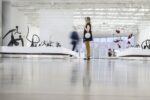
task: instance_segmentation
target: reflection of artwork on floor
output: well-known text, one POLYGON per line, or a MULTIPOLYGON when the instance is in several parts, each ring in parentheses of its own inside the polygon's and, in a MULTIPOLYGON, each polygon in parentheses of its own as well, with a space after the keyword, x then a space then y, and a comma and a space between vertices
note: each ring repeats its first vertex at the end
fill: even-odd
POLYGON ((24 46, 24 42, 22 37, 21 32, 18 31, 18 28, 20 27, 16 26, 16 29, 12 29, 8 31, 4 37, 1 39, 3 39, 9 35, 10 34, 11 34, 11 38, 8 44, 8 46, 19 46, 19 41, 21 41, 22 45, 23 46, 24 46), (15 38, 15 35, 19 34, 20 34, 18 38, 15 38))
POLYGON ((37 45, 40 41, 40 39, 38 35, 34 34, 33 33, 32 39, 31 41, 28 37, 30 31, 28 26, 28 32, 26 38, 31 44, 30 47, 37 47, 37 45))
POLYGON ((150 49, 150 39, 146 39, 148 40, 143 41, 141 45, 142 49, 150 49))

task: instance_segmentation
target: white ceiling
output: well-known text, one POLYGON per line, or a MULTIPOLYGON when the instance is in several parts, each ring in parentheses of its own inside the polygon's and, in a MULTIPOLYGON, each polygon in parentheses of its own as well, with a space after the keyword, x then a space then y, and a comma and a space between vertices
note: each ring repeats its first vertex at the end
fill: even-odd
MULTIPOLYGON (((105 35, 110 35, 115 34, 115 30, 120 30, 122 34, 126 34, 125 35, 132 33, 136 34, 138 31, 138 25, 141 23, 150 21, 150 0, 9 0, 11 1, 13 6, 18 8, 19 10, 23 11, 26 15, 31 16, 37 16, 39 10, 42 9, 73 9, 74 23, 74 24, 78 29, 78 31, 82 31, 83 29, 84 17, 89 16, 90 16, 92 20, 93 30, 95 34, 100 35, 98 34, 105 35)), ((6 1, 10 1, 8 0, 3 0, 6 1)))

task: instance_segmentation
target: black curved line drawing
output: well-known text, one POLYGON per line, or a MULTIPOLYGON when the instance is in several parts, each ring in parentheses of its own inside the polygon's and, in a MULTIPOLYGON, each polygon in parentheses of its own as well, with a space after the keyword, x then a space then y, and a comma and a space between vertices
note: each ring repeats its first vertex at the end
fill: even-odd
POLYGON ((50 42, 44 41, 43 41, 38 45, 40 46, 44 46, 49 47, 47 46, 53 47, 53 43, 55 42, 49 41, 50 42))
POLYGON ((148 40, 143 41, 141 45, 141 48, 144 49, 150 49, 150 39, 146 39, 148 40))
POLYGON ((47 45, 46 41, 42 41, 39 45, 40 46, 47 46, 47 45))
POLYGON ((26 39, 30 42, 31 42, 30 48, 31 47, 37 47, 37 45, 40 41, 40 39, 38 35, 34 34, 33 33, 32 40, 28 39, 29 31, 30 33, 29 26, 28 28, 28 33, 27 31, 26 39), (35 39, 37 36, 38 41, 35 41, 35 39))
POLYGON ((15 38, 14 35, 16 34, 20 34, 22 33, 18 31, 18 28, 20 27, 16 26, 16 29, 12 29, 7 32, 2 39, 5 39, 10 33, 11 35, 11 39, 8 44, 8 46, 15 46, 13 45, 18 46, 19 44, 18 40, 19 41, 21 41, 22 45, 23 46, 24 46, 24 42, 22 36, 23 35, 19 35, 19 38, 15 38))
POLYGON ((55 42, 49 41, 50 42, 46 45, 52 47, 53 47, 53 43, 55 42))
POLYGON ((37 46, 42 46, 51 47, 55 47, 53 46, 57 47, 61 47, 62 46, 59 42, 55 42, 57 43, 51 41, 47 42, 48 41, 43 41, 37 46))
POLYGON ((58 41, 56 44, 56 47, 61 47, 61 45, 58 41))

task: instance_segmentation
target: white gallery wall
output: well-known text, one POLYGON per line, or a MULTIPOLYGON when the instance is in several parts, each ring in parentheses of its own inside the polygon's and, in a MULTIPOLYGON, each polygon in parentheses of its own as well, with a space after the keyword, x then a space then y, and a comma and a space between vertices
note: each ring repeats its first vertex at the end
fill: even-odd
POLYGON ((139 32, 137 38, 137 43, 140 44, 147 39, 150 39, 150 25, 147 21, 147 23, 145 22, 139 25, 139 32))
POLYGON ((73 12, 72 10, 62 9, 64 10, 59 9, 55 10, 57 9, 51 9, 53 10, 48 9, 50 10, 41 10, 40 13, 40 36, 41 40, 51 40, 55 42, 60 42, 64 47, 69 48, 70 48, 70 44, 69 35, 72 30, 73 22, 73 12))
MULTIPOLYGON (((27 15, 23 12, 19 10, 15 7, 13 7, 10 1, 3 1, 3 24, 2 28, 3 32, 3 37, 9 30, 14 29, 15 29, 16 26, 19 26, 19 32, 21 32, 23 37, 25 46, 29 46, 28 47, 32 44, 26 39, 27 34, 27 30, 28 26, 30 30, 29 33, 29 39, 32 40, 32 36, 35 34, 37 34, 40 38, 41 41, 39 42, 46 41, 50 41, 50 40, 56 43, 57 42, 59 42, 63 47, 67 48, 71 48, 70 46, 70 42, 69 35, 72 30, 73 22, 73 11, 65 9, 64 10, 58 9, 48 9, 42 10, 44 9, 39 10, 38 15, 34 18, 35 15, 30 14, 30 16, 27 15), (33 21, 32 19, 33 17, 33 21)), ((10 34, 5 38, 3 40, 3 46, 7 46, 10 41, 11 37, 11 34, 10 34)), ((18 35, 15 35, 15 38, 18 38, 18 35)), ((20 45, 21 47, 21 44, 20 45)))
MULTIPOLYGON (((78 21, 76 22, 74 19, 74 11, 73 9, 69 9, 63 8, 64 9, 50 8, 46 8, 42 7, 37 10, 37 12, 33 12, 35 8, 33 7, 29 8, 31 9, 22 8, 23 10, 21 11, 19 7, 15 7, 13 6, 11 1, 8 0, 4 1, 1 0, 0 2, 2 5, 2 9, 1 8, 0 11, 2 10, 2 17, 2 21, 0 19, 0 23, 2 22, 2 29, 0 27, 0 30, 2 30, 2 34, 4 36, 9 30, 13 29, 17 26, 19 26, 19 32, 21 32, 24 39, 25 45, 29 47, 32 44, 26 39, 27 33, 27 29, 29 26, 30 30, 29 35, 29 39, 32 40, 32 36, 35 34, 37 34, 40 38, 41 41, 39 42, 46 41, 50 41, 50 40, 54 42, 60 42, 60 44, 64 47, 72 49, 71 48, 69 36, 72 29, 73 24, 76 23, 78 23, 78 21)), ((150 38, 150 25, 147 25, 147 23, 143 22, 145 24, 141 24, 139 27, 138 36, 137 34, 135 40, 135 44, 137 40, 137 43, 141 44, 141 42, 145 40, 150 38)), ((3 44, 4 46, 8 45, 9 42, 11 37, 11 34, 10 34, 3 40, 3 44)), ((102 35, 99 31, 95 32, 96 30, 97 29, 93 28, 93 34, 94 38, 98 37, 102 37, 102 35)), ((107 33, 108 27, 105 29, 100 26, 99 25, 99 29, 103 31, 106 31, 106 34, 104 35, 108 34, 109 32, 107 33)), ((79 23, 81 23, 86 24, 84 22, 84 17, 82 21, 82 23, 79 19, 79 23)), ((80 35, 81 34, 84 32, 81 32, 83 30, 81 27, 80 35)), ((111 37, 112 35, 112 33, 110 31, 111 37)), ((102 23, 100 22, 95 22, 98 23, 102 23)), ((128 33, 132 33, 130 32, 125 32, 128 33)), ((15 37, 18 38, 18 36, 15 37)), ((0 36, 1 38, 1 34, 0 36)))

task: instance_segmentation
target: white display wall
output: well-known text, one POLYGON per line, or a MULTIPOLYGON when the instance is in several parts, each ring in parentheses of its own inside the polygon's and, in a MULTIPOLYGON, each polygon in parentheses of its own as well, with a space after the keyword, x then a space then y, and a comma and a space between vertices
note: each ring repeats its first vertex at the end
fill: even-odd
MULTIPOLYGON (((69 35, 72 30, 73 24, 73 11, 66 9, 60 10, 62 9, 40 9, 35 17, 34 12, 30 11, 31 10, 25 11, 27 12, 22 11, 16 7, 13 6, 11 1, 3 1, 3 24, 2 28, 3 32, 3 36, 10 30, 15 29, 17 25, 18 27, 19 25, 19 32, 23 33, 21 34, 24 40, 24 46, 28 46, 28 48, 31 44, 26 38, 28 31, 28 27, 29 29, 29 34, 28 38, 31 40, 32 40, 32 36, 35 34, 39 36, 40 40, 40 42, 47 41, 47 42, 52 41, 56 43, 59 42, 63 47, 67 48, 71 48, 70 42, 69 35), (33 12, 33 16, 32 14, 33 12)), ((8 36, 3 39, 3 46, 7 46, 10 41, 11 38, 11 34, 8 35, 8 36)), ((19 35, 15 35, 15 38, 18 38, 19 35)), ((18 45, 21 46, 21 44, 18 45)))
POLYGON ((59 9, 57 10, 53 9, 51 10, 41 10, 40 13, 40 36, 41 40, 51 40, 55 42, 60 42, 64 47, 69 48, 70 48, 70 42, 69 35, 72 30, 73 22, 73 12, 72 10, 62 9, 64 10, 59 9))
MULTIPOLYGON (((74 23, 73 12, 75 11, 68 9, 54 9, 39 8, 37 12, 36 13, 37 8, 34 13, 32 10, 29 10, 32 8, 32 9, 35 7, 32 7, 29 9, 28 9, 24 8, 22 11, 12 5, 11 1, 3 1, 2 5, 3 5, 2 9, 0 9, 3 13, 2 35, 4 36, 9 30, 13 29, 17 26, 19 26, 19 32, 21 32, 23 37, 25 46, 29 47, 31 44, 26 38, 28 30, 27 28, 29 27, 30 31, 29 32, 29 39, 32 40, 32 36, 35 34, 39 36, 41 40, 40 42, 44 41, 48 41, 59 42, 63 47, 71 49, 70 41, 69 37, 71 30, 72 32, 73 21, 74 23), (34 14, 37 13, 37 15, 34 14)), ((140 45, 142 41, 143 41, 150 38, 150 33, 149 35, 150 29, 150 25, 142 25, 142 23, 139 27, 138 35, 136 35, 136 39, 134 40, 137 40, 140 45)), ((3 46, 7 46, 10 40, 11 36, 12 35, 8 35, 3 41, 3 46)), ((94 33, 93 31, 93 36, 94 38, 99 37, 101 38, 100 32, 99 34, 98 32, 96 36, 94 33)), ((83 25, 85 24, 83 18, 83 25)), ((80 32, 81 35, 84 32, 80 32)), ((94 27, 93 30, 94 31, 95 31, 94 27)), ((136 34, 136 31, 135 33, 132 34, 136 34)), ((98 45, 96 44, 95 44, 96 46, 98 45)), ((102 22, 97 22, 100 23, 102 22)), ((0 30, 1 32, 1 27, 0 30)), ((17 35, 16 38, 18 37, 17 35)), ((1 4, 1 0, 0 2, 1 4)), ((0 21, 1 23, 1 19, 0 21)), ((0 36, 1 38, 1 34, 0 36)))
POLYGON ((137 41, 139 45, 140 44, 147 39, 150 39, 150 24, 145 22, 146 23, 140 24, 139 29, 139 33, 137 39, 138 37, 137 41))

